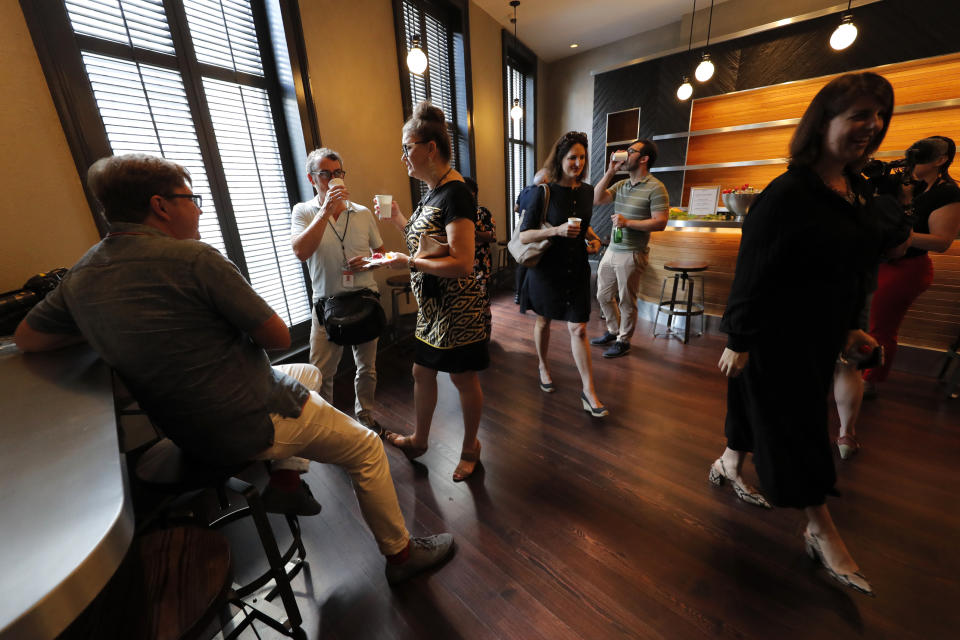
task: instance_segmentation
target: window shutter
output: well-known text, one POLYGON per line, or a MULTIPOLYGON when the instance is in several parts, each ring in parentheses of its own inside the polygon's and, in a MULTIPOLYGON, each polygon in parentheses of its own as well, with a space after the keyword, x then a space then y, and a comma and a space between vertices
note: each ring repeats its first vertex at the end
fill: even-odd
POLYGON ((139 152, 159 155, 185 166, 191 174, 193 191, 202 196, 204 205, 199 227, 202 239, 226 254, 212 195, 180 74, 176 71, 90 53, 83 51, 82 56, 113 154, 139 152))
POLYGON ((237 0, 184 0, 184 6, 196 55, 199 62, 213 65, 244 73, 264 76, 255 26, 249 2, 237 0))
POLYGON ((267 94, 263 89, 204 78, 203 83, 207 100, 251 283, 254 288, 288 324, 309 320, 312 314, 300 263, 293 254, 290 242, 290 217, 291 205, 288 198, 272 115, 267 94))
POLYGON ((65 4, 73 28, 76 33, 170 54, 174 54, 174 48, 161 0, 66 0, 65 4))

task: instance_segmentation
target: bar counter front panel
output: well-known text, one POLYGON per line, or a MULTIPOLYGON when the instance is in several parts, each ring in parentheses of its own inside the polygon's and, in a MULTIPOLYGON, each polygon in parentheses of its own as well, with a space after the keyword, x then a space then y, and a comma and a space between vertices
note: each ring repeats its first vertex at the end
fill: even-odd
MULTIPOLYGON (((675 275, 662 267, 667 262, 703 261, 710 265, 704 274, 706 314, 713 316, 722 316, 732 284, 742 227, 740 222, 670 220, 666 230, 651 234, 649 264, 642 277, 639 295, 643 300, 654 305, 658 302, 664 277, 671 278, 675 275)), ((955 241, 949 250, 943 254, 930 253, 935 269, 934 281, 930 288, 914 302, 901 327, 899 343, 911 346, 944 350, 955 340, 960 329, 960 241, 955 241)), ((669 298, 673 286, 669 282, 663 294, 669 298)))

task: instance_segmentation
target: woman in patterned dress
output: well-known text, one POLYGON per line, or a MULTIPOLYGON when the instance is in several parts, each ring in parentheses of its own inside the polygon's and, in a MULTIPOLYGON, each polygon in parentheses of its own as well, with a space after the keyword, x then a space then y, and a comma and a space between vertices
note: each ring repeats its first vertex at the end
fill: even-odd
MULTIPOLYGON (((429 433, 438 393, 437 371, 447 372, 459 393, 464 423, 464 435, 460 461, 453 475, 454 482, 464 481, 473 473, 478 463, 481 445, 477 437, 483 401, 478 371, 488 368, 489 360, 484 315, 484 297, 474 271, 476 220, 474 200, 461 175, 451 167, 451 143, 443 111, 426 101, 418 104, 412 116, 403 126, 402 157, 409 175, 426 183, 429 188, 409 220, 402 214, 396 201, 392 203, 390 221, 404 233, 409 255, 401 254, 379 266, 405 267, 411 270, 411 286, 418 304, 414 366, 416 427, 412 436, 386 432, 385 439, 412 460, 427 452, 429 433)), ((366 257, 351 261, 356 266, 366 267, 366 257)))

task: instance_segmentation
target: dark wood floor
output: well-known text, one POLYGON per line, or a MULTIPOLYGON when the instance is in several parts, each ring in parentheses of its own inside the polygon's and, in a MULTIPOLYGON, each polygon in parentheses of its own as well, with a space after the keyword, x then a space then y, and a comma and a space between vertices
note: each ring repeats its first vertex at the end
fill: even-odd
MULTIPOLYGON (((578 380, 565 327, 555 322, 551 357, 557 394, 539 392, 531 337, 533 317, 520 315, 506 293, 495 301, 491 367, 481 375, 486 400, 481 428, 484 472, 464 485, 451 482, 462 435, 457 395, 443 375, 429 452, 416 464, 387 447, 402 510, 414 535, 452 531, 459 549, 445 568, 391 591, 383 577, 383 560, 362 521, 347 476, 338 469, 315 464, 307 478, 324 509, 319 516, 302 520, 311 569, 295 583, 308 637, 348 639, 511 638, 521 640, 591 638, 955 638, 960 621, 960 464, 960 401, 947 401, 934 379, 895 372, 882 397, 865 406, 859 427, 864 450, 856 459, 837 463, 841 496, 828 502, 842 534, 878 593, 874 600, 837 587, 802 551, 802 514, 793 510, 762 511, 737 500, 728 488, 716 489, 707 483, 707 470, 724 446, 725 382, 714 367, 724 344, 720 336, 710 334, 689 343, 650 337, 650 325, 641 322, 628 357, 606 361, 593 351, 597 389, 612 415, 597 421, 580 409, 578 380)), ((410 349, 391 348, 378 361, 380 421, 393 430, 412 431, 413 411, 410 349)), ((349 381, 338 381, 338 406, 353 407, 349 381)), ((589 326, 592 335, 603 332, 596 312, 589 326)))

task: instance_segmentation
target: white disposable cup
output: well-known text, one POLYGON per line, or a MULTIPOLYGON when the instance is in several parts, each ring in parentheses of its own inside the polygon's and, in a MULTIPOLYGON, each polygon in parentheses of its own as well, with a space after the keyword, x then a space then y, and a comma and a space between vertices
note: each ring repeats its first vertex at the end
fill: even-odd
POLYGON ((568 220, 568 224, 571 226, 575 226, 579 228, 581 224, 581 218, 577 217, 569 217, 568 220))
POLYGON ((332 188, 338 186, 344 186, 344 182, 342 178, 331 178, 328 183, 328 188, 332 188))
POLYGON ((618 150, 613 153, 613 162, 624 162, 628 159, 628 155, 627 151, 623 150, 618 150))
POLYGON ((392 217, 392 213, 391 209, 392 203, 392 195, 375 195, 375 199, 379 207, 379 219, 388 219, 392 217))

